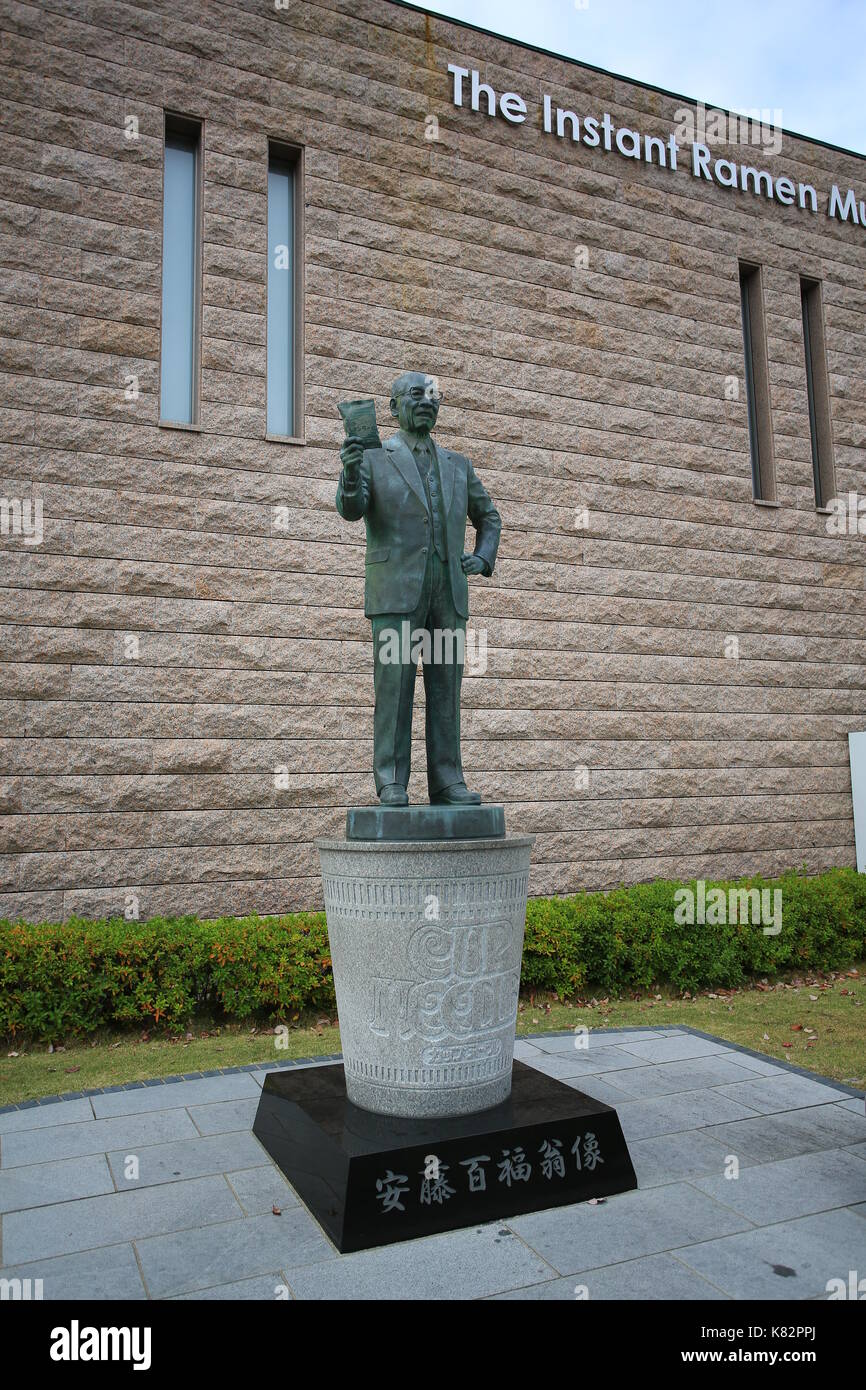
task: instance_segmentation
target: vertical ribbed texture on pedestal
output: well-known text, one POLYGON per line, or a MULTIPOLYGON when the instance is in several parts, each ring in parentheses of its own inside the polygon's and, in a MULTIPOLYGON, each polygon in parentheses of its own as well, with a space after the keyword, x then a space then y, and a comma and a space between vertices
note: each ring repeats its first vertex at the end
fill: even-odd
POLYGON ((497 839, 454 842, 389 843, 330 840, 319 842, 326 910, 338 1005, 348 1095, 354 1103, 378 1113, 418 1117, 466 1114, 500 1103, 509 1095, 532 836, 507 836, 497 839))

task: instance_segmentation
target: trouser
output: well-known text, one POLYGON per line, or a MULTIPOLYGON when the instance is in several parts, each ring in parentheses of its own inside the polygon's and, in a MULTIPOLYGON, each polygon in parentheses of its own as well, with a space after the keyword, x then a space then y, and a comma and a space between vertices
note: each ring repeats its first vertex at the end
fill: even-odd
POLYGON ((374 654, 374 773, 376 790, 393 783, 406 787, 410 776, 412 718, 417 662, 421 658, 426 700, 426 745, 428 792, 431 796, 464 779, 460 753, 460 690, 463 673, 466 620, 460 617, 454 607, 448 568, 431 547, 418 606, 409 614, 379 615, 372 619, 374 654))

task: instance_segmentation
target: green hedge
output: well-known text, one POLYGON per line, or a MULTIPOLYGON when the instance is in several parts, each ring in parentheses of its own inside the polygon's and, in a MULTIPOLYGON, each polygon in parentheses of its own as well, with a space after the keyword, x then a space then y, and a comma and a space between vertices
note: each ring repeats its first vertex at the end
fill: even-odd
POLYGON ((770 895, 767 901, 772 908, 774 892, 780 892, 781 931, 765 936, 761 925, 728 920, 725 924, 679 923, 675 917, 681 888, 697 889, 695 883, 661 881, 573 897, 531 900, 528 906, 522 977, 523 987, 554 991, 563 999, 587 991, 612 995, 631 988, 645 989, 662 981, 682 990, 738 986, 753 977, 789 970, 826 970, 843 968, 866 956, 866 876, 846 867, 809 877, 804 873, 789 872, 774 880, 756 878, 706 883, 706 894, 721 888, 729 906, 731 889, 753 888, 770 895))
MULTIPOLYGON (((335 999, 324 913, 201 921, 194 917, 131 922, 121 919, 30 925, 0 920, 0 1034, 52 1038, 122 1025, 180 1027, 200 1011, 240 1019, 259 1014, 286 1020, 307 1007, 333 1011, 335 999)), ((866 876, 840 868, 813 877, 791 872, 774 881, 755 879, 708 884, 706 889, 754 888, 781 892, 782 924, 780 933, 766 936, 759 925, 731 921, 724 925, 678 923, 675 913, 682 883, 665 881, 570 897, 529 900, 521 984, 524 988, 551 991, 564 998, 590 991, 607 995, 664 982, 682 990, 737 986, 753 976, 786 970, 843 968, 866 956, 866 876)))
POLYGON ((194 917, 157 918, 141 923, 115 918, 98 922, 74 918, 63 924, 26 925, 0 921, 0 1033, 56 1038, 75 1032, 88 1033, 105 1026, 144 1025, 178 1027, 202 1010, 241 1019, 263 1011, 270 1017, 286 1019, 306 1007, 334 1010, 335 1000, 324 914, 295 914, 286 917, 236 918, 202 921, 194 917))

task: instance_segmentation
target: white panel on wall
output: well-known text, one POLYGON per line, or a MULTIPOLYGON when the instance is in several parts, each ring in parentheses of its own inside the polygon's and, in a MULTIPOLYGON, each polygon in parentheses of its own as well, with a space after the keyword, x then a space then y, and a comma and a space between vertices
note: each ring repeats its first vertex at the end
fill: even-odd
POLYGON ((860 873, 866 871, 866 732, 848 732, 855 834, 857 868, 860 873))

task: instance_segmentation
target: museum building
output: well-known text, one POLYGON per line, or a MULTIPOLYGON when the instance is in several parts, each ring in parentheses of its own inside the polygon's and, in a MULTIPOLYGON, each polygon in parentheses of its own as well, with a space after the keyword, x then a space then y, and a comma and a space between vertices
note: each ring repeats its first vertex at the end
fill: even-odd
MULTIPOLYGON (((382 438, 388 437, 390 383, 407 368, 435 375, 442 398, 436 439, 468 457, 503 518, 495 573, 472 578, 462 729, 467 784, 504 808, 509 830, 535 833, 530 892, 565 893, 666 876, 710 878, 856 863, 849 734, 866 728, 866 167, 861 156, 788 131, 758 110, 748 119, 389 0, 218 0, 205 6, 169 0, 0 3, 0 380, 2 384, 0 916, 39 920, 111 915, 274 913, 322 906, 316 838, 342 830, 347 806, 373 802, 371 626, 364 616, 364 532, 335 511, 344 400, 374 397, 382 438)), ((426 800, 420 682, 409 797, 426 800)))

